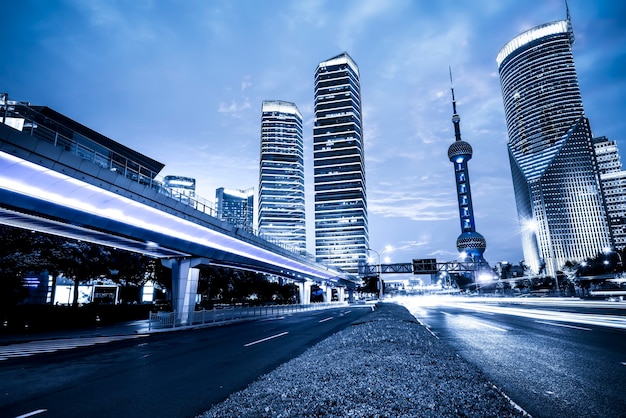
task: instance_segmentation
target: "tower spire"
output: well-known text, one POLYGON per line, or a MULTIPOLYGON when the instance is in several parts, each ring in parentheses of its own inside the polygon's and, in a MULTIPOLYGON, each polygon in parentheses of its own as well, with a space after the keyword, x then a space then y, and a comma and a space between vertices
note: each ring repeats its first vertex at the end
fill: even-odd
POLYGON ((573 44, 575 39, 572 25, 571 20, 571 16, 567 0, 565 0, 566 12, 567 29, 570 43, 571 46, 573 44))
POLYGON ((453 111, 452 121, 454 125, 455 133, 455 137, 456 141, 461 141, 460 124, 460 117, 457 112, 456 105, 456 101, 454 93, 454 88, 452 76, 451 67, 449 67, 452 99, 453 111))

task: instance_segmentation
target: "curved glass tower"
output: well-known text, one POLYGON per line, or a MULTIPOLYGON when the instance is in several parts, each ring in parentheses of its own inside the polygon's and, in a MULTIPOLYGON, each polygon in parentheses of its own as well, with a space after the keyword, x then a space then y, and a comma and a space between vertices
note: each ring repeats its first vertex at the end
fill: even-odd
POLYGON ((305 205, 302 117, 296 105, 289 102, 277 100, 273 101, 263 101, 262 106, 258 223, 259 232, 262 236, 279 242, 302 254, 306 253, 305 205))
POLYGON ((318 64, 315 74, 315 114, 313 138, 314 146, 315 228, 315 246, 317 259, 337 266, 350 273, 357 273, 359 262, 366 262, 369 243, 367 215, 366 190, 362 128, 360 86, 358 66, 346 52, 318 64))
POLYGON ((504 45, 497 57, 509 139, 508 148, 525 261, 536 273, 545 267, 547 274, 554 276, 567 260, 580 260, 597 255, 604 248, 611 245, 608 224, 603 204, 603 198, 589 123, 585 116, 572 53, 574 37, 568 13, 568 19, 538 26, 523 33, 504 45))

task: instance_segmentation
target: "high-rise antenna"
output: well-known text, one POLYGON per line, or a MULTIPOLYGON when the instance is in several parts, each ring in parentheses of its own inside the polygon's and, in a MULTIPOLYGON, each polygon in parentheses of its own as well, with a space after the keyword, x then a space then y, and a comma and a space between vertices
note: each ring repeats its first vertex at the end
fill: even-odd
POLYGON ((572 25, 570 12, 567 0, 565 0, 566 12, 567 29, 570 42, 570 46, 571 45, 573 44, 575 39, 572 25))
POLYGON ((456 116, 456 104, 454 92, 453 78, 452 77, 451 66, 449 66, 449 73, 451 86, 452 100, 453 108, 453 112, 456 116))

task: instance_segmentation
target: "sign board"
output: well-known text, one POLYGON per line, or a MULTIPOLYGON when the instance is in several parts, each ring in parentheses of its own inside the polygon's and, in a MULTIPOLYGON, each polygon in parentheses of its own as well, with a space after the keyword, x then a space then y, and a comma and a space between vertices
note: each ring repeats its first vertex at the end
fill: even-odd
POLYGON ((413 274, 435 274, 438 272, 436 259, 413 259, 413 274))

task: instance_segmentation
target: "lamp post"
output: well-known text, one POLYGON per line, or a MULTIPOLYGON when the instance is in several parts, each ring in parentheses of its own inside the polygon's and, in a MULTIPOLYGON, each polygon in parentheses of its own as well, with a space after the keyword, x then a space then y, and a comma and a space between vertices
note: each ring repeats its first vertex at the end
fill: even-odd
POLYGON ((381 264, 380 253, 377 251, 370 248, 367 248, 367 252, 368 251, 374 252, 377 256, 378 260, 377 267, 378 285, 379 289, 379 300, 382 300, 383 294, 382 282, 381 275, 381 264))
MULTIPOLYGON (((619 263, 618 261, 618 266, 621 267, 623 266, 622 257, 619 251, 615 250, 614 249, 610 247, 607 247, 603 249, 604 254, 607 256, 611 253, 614 252, 618 257, 619 263)), ((608 264, 608 260, 605 260, 604 264, 608 264)))

